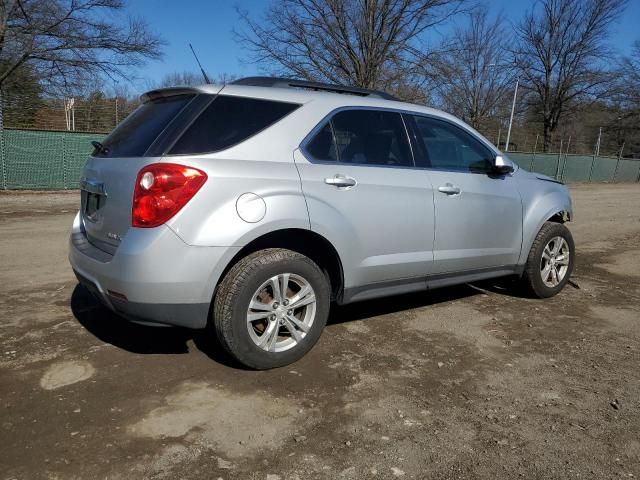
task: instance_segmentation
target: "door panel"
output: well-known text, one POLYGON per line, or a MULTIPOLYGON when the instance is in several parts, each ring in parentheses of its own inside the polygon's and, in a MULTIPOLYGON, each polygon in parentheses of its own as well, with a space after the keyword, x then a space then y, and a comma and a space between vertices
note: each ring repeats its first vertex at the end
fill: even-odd
POLYGON ((427 169, 434 190, 435 223, 434 260, 433 273, 444 273, 515 265, 519 257, 522 241, 522 203, 515 181, 511 175, 491 175, 495 154, 480 139, 460 125, 438 118, 416 115, 405 115, 416 163, 427 169))
POLYGON ((434 186, 435 222, 434 273, 443 273, 516 264, 520 253, 522 238, 522 205, 516 182, 511 176, 495 177, 479 174, 430 170, 429 175, 434 186))
POLYGON ((299 150, 295 150, 294 159, 302 180, 302 187, 307 204, 312 229, 331 241, 338 251, 343 263, 346 288, 384 281, 418 277, 422 277, 430 271, 433 259, 434 221, 433 191, 426 171, 417 169, 366 165, 354 165, 324 162, 312 162, 299 150), (335 184, 333 180, 355 180, 355 186, 335 184))

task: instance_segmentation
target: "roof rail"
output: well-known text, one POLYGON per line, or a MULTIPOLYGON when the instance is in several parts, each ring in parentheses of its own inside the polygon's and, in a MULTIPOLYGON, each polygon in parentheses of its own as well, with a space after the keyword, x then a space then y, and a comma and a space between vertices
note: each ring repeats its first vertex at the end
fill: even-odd
POLYGON ((241 78, 230 83, 238 85, 268 87, 289 88, 297 88, 314 90, 319 91, 326 91, 343 94, 349 94, 361 96, 368 96, 375 97, 387 100, 398 100, 397 98, 387 93, 382 91, 353 87, 294 79, 278 77, 272 77, 257 76, 241 78))

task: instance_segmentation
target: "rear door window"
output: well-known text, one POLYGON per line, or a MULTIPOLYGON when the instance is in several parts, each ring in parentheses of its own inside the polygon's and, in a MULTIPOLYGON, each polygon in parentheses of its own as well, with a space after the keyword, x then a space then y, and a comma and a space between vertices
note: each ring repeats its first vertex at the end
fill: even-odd
POLYGON ((310 140, 306 146, 306 150, 316 159, 326 161, 337 161, 337 149, 332 127, 331 122, 327 122, 321 130, 317 132, 315 136, 310 140))
POLYGON ((240 143, 277 122, 300 106, 296 104, 258 99, 219 95, 191 125, 167 153, 172 154, 193 154, 214 152, 226 149, 240 143))
POLYGON ((413 166, 413 162, 405 128, 401 115, 395 112, 376 110, 359 109, 340 111, 334 115, 324 128, 317 133, 306 145, 306 149, 316 160, 337 160, 341 163, 382 166, 413 166))
POLYGON ((176 95, 174 96, 157 98, 146 102, 141 105, 122 122, 116 128, 103 142, 104 149, 95 151, 92 155, 100 157, 142 157, 149 147, 167 126, 189 102, 193 99, 194 95, 176 95))

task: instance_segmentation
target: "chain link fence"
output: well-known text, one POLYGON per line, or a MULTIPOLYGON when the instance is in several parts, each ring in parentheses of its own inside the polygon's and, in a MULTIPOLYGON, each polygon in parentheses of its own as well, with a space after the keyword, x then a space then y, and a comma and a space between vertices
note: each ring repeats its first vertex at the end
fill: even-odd
POLYGON ((605 156, 569 154, 563 153, 508 152, 508 156, 521 167, 529 171, 537 172, 567 183, 578 182, 640 182, 640 159, 605 156))
POLYGON ((79 179, 87 158, 93 149, 90 142, 94 140, 100 141, 106 136, 102 134, 19 130, 4 129, 0 134, 0 158, 2 174, 0 187, 4 190, 24 189, 35 190, 54 190, 75 189, 79 187, 79 179))
MULTIPOLYGON (((91 140, 103 141, 105 133, 86 133, 4 129, 0 134, 0 158, 2 174, 0 188, 4 190, 26 189, 35 190, 61 190, 78 188, 80 177, 85 162, 92 149, 91 140)), ((508 156, 522 168, 544 174, 565 182, 640 182, 640 160, 620 157, 557 153, 509 152, 508 156)))

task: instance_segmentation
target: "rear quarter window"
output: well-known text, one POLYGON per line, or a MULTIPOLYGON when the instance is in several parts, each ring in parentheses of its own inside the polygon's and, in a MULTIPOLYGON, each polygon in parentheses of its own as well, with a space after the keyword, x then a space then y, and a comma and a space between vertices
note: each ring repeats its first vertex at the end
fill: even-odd
POLYGON ((160 134, 187 104, 193 99, 194 95, 177 95, 168 97, 163 97, 148 101, 141 105, 122 122, 113 131, 103 142, 104 149, 93 153, 94 156, 103 157, 141 157, 160 134))
POLYGON ((296 104, 258 99, 219 95, 189 127, 169 150, 168 154, 194 154, 215 152, 229 148, 244 141, 277 122, 300 106, 296 104))

